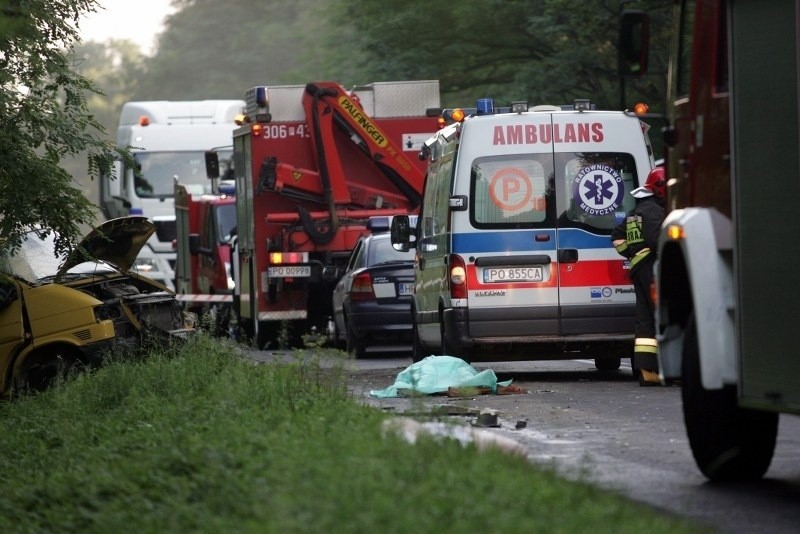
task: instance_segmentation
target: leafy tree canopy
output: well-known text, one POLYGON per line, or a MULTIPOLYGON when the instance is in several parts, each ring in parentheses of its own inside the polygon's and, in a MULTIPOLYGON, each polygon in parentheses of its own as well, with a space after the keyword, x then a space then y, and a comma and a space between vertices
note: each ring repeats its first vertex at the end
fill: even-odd
MULTIPOLYGON (((149 63, 135 98, 148 99, 241 98, 246 90, 255 85, 303 84, 315 80, 335 80, 346 86, 382 81, 439 79, 444 106, 466 105, 481 97, 492 96, 502 103, 524 99, 533 104, 570 102, 576 98, 588 98, 607 110, 620 108, 621 80, 617 72, 617 44, 620 7, 644 9, 661 18, 652 23, 654 42, 667 42, 669 5, 661 0, 463 0, 457 4, 422 0, 295 0, 292 4, 278 0, 240 0, 222 3, 215 0, 174 0, 177 11, 168 18, 155 55, 149 63)), ((663 58, 656 55, 651 58, 656 76, 625 80, 630 98, 624 103, 627 108, 640 97, 652 102, 663 100, 665 81, 663 58)))
POLYGON ((68 251, 82 234, 82 227, 91 225, 95 218, 94 206, 73 181, 72 177, 60 164, 63 158, 83 153, 87 154, 90 177, 110 172, 114 158, 122 153, 103 134, 103 129, 87 108, 86 93, 99 92, 93 83, 75 72, 73 65, 72 46, 79 39, 77 27, 80 16, 97 8, 97 0, 0 0, 0 214, 0 237, 6 245, 18 246, 23 233, 34 227, 41 236, 55 231, 57 251, 68 251))
POLYGON ((179 0, 172 2, 178 10, 166 20, 164 33, 160 35, 157 45, 157 54, 147 63, 147 70, 133 98, 140 100, 240 99, 247 89, 256 85, 282 85, 310 82, 307 71, 299 76, 293 75, 304 62, 303 55, 312 46, 306 41, 318 33, 323 22, 318 16, 323 8, 317 0, 271 1, 240 0, 235 2, 220 2, 216 0, 179 0))
MULTIPOLYGON (((576 98, 589 98, 601 108, 618 109, 620 105, 620 80, 617 69, 617 46, 620 8, 634 6, 655 14, 668 14, 663 1, 620 2, 616 0, 466 0, 457 4, 419 0, 390 1, 384 0, 338 0, 331 12, 333 27, 349 26, 351 38, 346 46, 358 51, 360 72, 376 79, 439 79, 445 106, 468 105, 478 98, 490 96, 504 103, 523 99, 532 104, 569 104, 576 98)), ((626 80, 633 96, 657 99, 663 97, 664 80, 626 80)), ((661 32, 654 32, 656 41, 667 36, 669 25, 661 18, 653 23, 661 32)), ((653 71, 665 70, 659 58, 655 57, 653 71)))

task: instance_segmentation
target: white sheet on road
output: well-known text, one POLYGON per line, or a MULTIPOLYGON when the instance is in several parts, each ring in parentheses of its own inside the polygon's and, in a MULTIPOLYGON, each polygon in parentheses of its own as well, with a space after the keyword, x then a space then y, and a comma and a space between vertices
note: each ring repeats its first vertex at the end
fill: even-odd
POLYGON ((489 369, 478 371, 460 358, 445 355, 439 356, 431 355, 399 372, 393 385, 383 390, 370 390, 370 396, 385 398, 403 396, 426 395, 446 393, 449 388, 476 387, 488 387, 495 393, 498 385, 505 386, 510 385, 511 380, 499 382, 493 370, 489 369))

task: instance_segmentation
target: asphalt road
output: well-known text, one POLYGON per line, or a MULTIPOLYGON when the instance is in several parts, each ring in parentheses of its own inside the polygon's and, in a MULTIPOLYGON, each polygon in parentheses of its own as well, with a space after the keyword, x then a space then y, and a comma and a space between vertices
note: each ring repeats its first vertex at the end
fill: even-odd
MULTIPOLYGON (((477 420, 476 412, 490 410, 496 412, 498 427, 486 429, 512 438, 524 446, 531 461, 555 468, 565 476, 592 482, 658 508, 693 519, 725 533, 800 533, 800 417, 781 415, 777 446, 770 470, 762 481, 747 484, 717 485, 708 483, 695 466, 683 427, 680 387, 641 388, 633 378, 626 361, 617 372, 605 373, 597 371, 590 360, 531 362, 472 362, 477 370, 492 369, 501 381, 509 379, 527 393, 507 395, 481 395, 463 398, 431 396, 420 399, 372 397, 368 392, 392 386, 398 373, 412 363, 406 352, 401 347, 369 354, 367 359, 346 362, 349 386, 355 398, 390 413, 415 414, 432 409, 445 413, 470 412, 465 415, 445 415, 439 417, 472 426, 477 420)), ((284 353, 253 353, 255 359, 265 361, 288 357, 284 353)))

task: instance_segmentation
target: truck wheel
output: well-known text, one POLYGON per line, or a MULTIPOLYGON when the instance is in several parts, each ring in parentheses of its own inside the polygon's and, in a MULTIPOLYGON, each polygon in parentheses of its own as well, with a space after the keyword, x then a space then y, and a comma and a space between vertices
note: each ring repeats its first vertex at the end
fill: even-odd
POLYGON ((59 348, 52 348, 28 357, 21 368, 15 380, 15 393, 34 392, 43 391, 60 379, 65 379, 72 373, 79 361, 77 355, 71 350, 59 348))
POLYGON ((275 322, 260 322, 257 335, 255 342, 256 346, 259 350, 264 350, 270 348, 274 349, 278 348, 278 328, 275 322))
POLYGON ((459 358, 463 360, 467 363, 471 363, 471 355, 461 353, 451 346, 447 341, 445 329, 443 324, 440 325, 441 349, 441 355, 446 355, 459 358))
POLYGON ((444 311, 440 305, 438 317, 440 328, 440 336, 439 355, 446 355, 455 356, 455 354, 451 354, 452 349, 447 342, 443 313, 444 311))
POLYGON ((335 320, 333 320, 334 326, 334 331, 332 343, 335 349, 346 349, 346 345, 342 340, 342 334, 335 320))
POLYGON ((357 359, 365 358, 366 354, 366 347, 364 341, 357 338, 352 328, 345 318, 346 336, 346 349, 347 353, 357 359))
POLYGON ((212 314, 214 325, 214 329, 213 336, 219 338, 225 338, 229 337, 230 320, 232 311, 229 306, 219 305, 214 305, 212 308, 212 314))
POLYGON ((255 334, 254 329, 253 321, 249 319, 239 318, 238 322, 240 331, 242 335, 240 340, 248 344, 255 345, 254 334, 255 334))
POLYGON ((418 329, 416 323, 413 323, 412 330, 412 359, 413 363, 417 363, 426 357, 430 355, 428 348, 420 341, 418 329))
POLYGON ((607 372, 614 371, 618 370, 621 366, 621 357, 604 357, 602 358, 595 358, 594 362, 597 370, 607 372))
POLYGON ((741 408, 737 403, 736 386, 726 386, 720 390, 705 390, 702 385, 696 323, 693 315, 689 318, 684 337, 682 364, 682 392, 684 419, 691 449, 697 465, 703 474, 711 481, 750 481, 759 479, 766 473, 774 453, 778 424, 778 413, 741 408))

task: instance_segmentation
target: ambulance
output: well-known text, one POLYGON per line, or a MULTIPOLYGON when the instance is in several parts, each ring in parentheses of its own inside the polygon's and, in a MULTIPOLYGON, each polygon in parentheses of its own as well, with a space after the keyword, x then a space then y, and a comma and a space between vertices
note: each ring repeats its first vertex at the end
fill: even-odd
POLYGON ((412 310, 414 330, 413 357, 415 361, 432 354, 446 354, 470 361, 537 360, 591 358, 599 370, 616 370, 633 352, 635 294, 629 275, 629 263, 612 248, 610 233, 636 202, 629 192, 644 183, 654 161, 646 125, 632 112, 597 110, 589 100, 578 100, 568 106, 530 106, 519 101, 506 108, 496 107, 492 99, 480 99, 474 109, 445 110, 445 117, 451 121, 426 142, 420 157, 428 159, 428 171, 416 230, 401 217, 392 219, 392 240, 396 249, 416 248, 415 287, 412 310))

